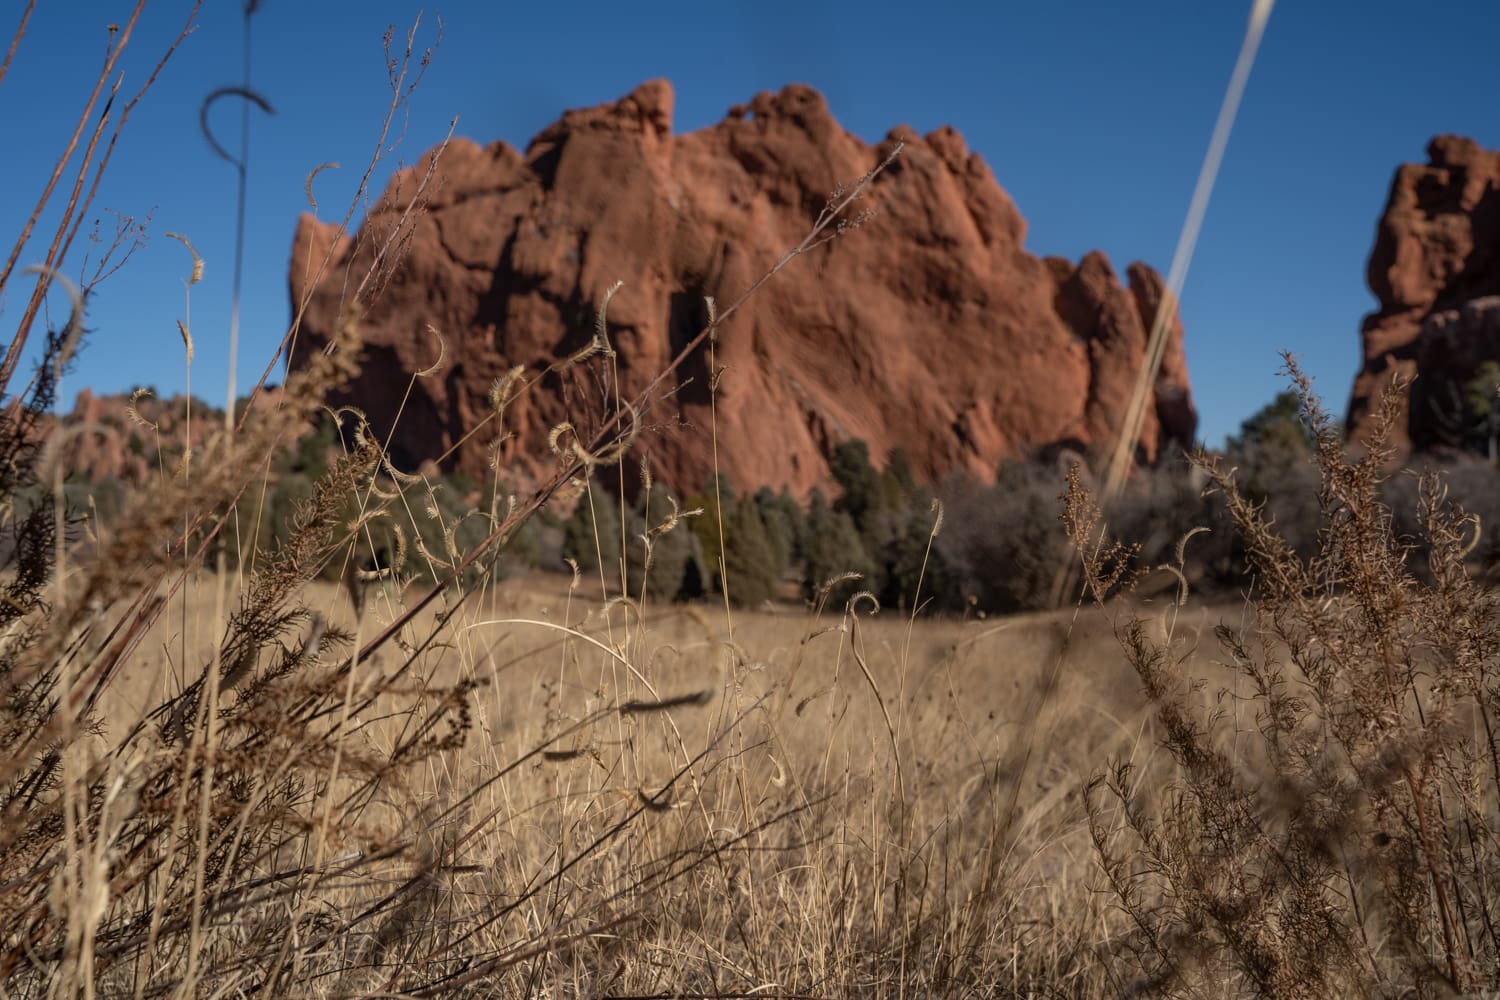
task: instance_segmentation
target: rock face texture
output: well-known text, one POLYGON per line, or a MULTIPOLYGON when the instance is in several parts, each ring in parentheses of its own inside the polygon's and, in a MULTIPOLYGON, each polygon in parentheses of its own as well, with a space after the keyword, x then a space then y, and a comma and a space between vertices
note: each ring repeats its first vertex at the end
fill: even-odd
MULTIPOLYGON (((451 143, 435 169, 441 183, 408 238, 403 262, 360 323, 366 351, 363 373, 348 395, 383 438, 401 408, 391 450, 407 467, 455 448, 445 465, 484 474, 496 438, 494 422, 462 441, 489 413, 493 380, 520 364, 535 383, 506 410, 500 469, 535 472, 551 464, 547 433, 564 420, 586 431, 609 406, 616 372, 621 396, 634 397, 706 323, 705 295, 729 305, 804 237, 835 189, 855 183, 902 141, 904 150, 855 208, 875 211, 863 225, 796 259, 720 328, 713 358, 700 349, 668 379, 662 399, 643 417, 632 455, 650 454, 653 472, 680 493, 701 489, 714 469, 710 403, 715 383, 719 465, 738 488, 789 486, 798 496, 829 482, 826 456, 844 438, 863 438, 878 461, 900 446, 929 481, 958 468, 992 479, 1001 460, 1062 448, 1110 447, 1126 407, 1164 285, 1156 271, 1135 263, 1123 282, 1101 253, 1078 262, 1038 259, 1023 250, 1026 223, 979 156, 949 127, 923 137, 899 127, 874 147, 841 129, 819 93, 802 85, 759 95, 710 128, 674 136, 672 89, 654 80, 613 104, 568 112, 520 153, 504 144, 451 143), (614 358, 596 356, 560 373, 547 367, 590 342, 596 309, 615 281, 624 281, 607 312, 614 358), (429 324, 447 337, 447 367, 435 377, 411 379, 438 357, 429 324)), ((342 313, 346 273, 361 274, 428 162, 397 175, 355 239, 335 245, 334 229, 304 214, 296 233, 290 277, 292 299, 310 303, 292 362, 325 345, 342 313), (335 256, 320 284, 308 281, 330 248, 335 256)), ((1191 442, 1197 424, 1175 311, 1168 348, 1136 450, 1148 462, 1170 441, 1191 442)))
POLYGON ((1464 383, 1484 360, 1500 360, 1500 312, 1493 297, 1500 294, 1500 152, 1486 151, 1465 137, 1439 136, 1427 148, 1428 164, 1403 164, 1396 173, 1368 265, 1367 281, 1380 306, 1362 322, 1363 364, 1354 386, 1346 425, 1353 440, 1365 437, 1381 390, 1395 374, 1421 374, 1413 386, 1393 442, 1400 449, 1427 449, 1451 443, 1464 383))

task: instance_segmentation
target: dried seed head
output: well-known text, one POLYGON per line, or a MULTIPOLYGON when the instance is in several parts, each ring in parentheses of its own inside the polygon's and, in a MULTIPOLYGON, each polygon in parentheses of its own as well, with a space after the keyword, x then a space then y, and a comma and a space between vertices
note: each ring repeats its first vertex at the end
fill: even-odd
POLYGON ((191 366, 194 356, 194 344, 188 327, 179 319, 176 324, 178 328, 185 347, 185 356, 186 364, 191 366))
POLYGON ((418 378, 430 378, 440 373, 445 366, 446 350, 446 339, 430 322, 425 328, 437 339, 439 348, 438 356, 435 362, 427 368, 413 373, 418 378))
POLYGON ((168 238, 176 239, 184 245, 192 256, 193 262, 191 273, 187 284, 190 286, 197 283, 202 279, 204 271, 204 261, 193 245, 185 235, 175 232, 167 232, 163 234, 168 238))
POLYGON ((597 349, 609 357, 613 357, 615 353, 608 340, 607 331, 607 311, 611 300, 623 285, 623 281, 616 281, 605 293, 597 316, 596 329, 596 339, 597 349))
POLYGON ((315 214, 319 206, 313 192, 313 183, 318 174, 327 169, 339 169, 340 163, 332 161, 320 164, 308 174, 305 184, 305 191, 308 203, 315 214))
POLYGON ((127 404, 127 416, 130 421, 138 426, 149 427, 154 430, 158 429, 158 425, 146 419, 140 414, 138 406, 140 400, 153 395, 152 390, 146 387, 139 387, 133 391, 127 404))
POLYGON ((524 365, 516 365, 505 374, 494 380, 489 391, 489 400, 494 411, 497 415, 502 413, 509 403, 519 394, 519 390, 524 387, 519 383, 525 370, 524 365))

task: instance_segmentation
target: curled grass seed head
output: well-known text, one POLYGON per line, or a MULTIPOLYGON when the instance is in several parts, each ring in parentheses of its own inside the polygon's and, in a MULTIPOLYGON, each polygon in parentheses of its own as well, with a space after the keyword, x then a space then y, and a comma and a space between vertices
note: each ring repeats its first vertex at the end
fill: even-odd
POLYGON ((441 372, 445 366, 446 352, 446 338, 432 324, 428 323, 425 328, 438 340, 439 351, 437 360, 429 367, 414 373, 416 378, 432 378, 441 372))
MULTIPOLYGON (((382 450, 381 457, 381 465, 389 476, 399 485, 411 485, 423 481, 420 475, 401 472, 394 466, 389 457, 382 450)), ((366 442, 361 440, 362 445, 366 442)))
POLYGON ((24 269, 23 273, 41 275, 43 281, 55 281, 62 286, 70 301, 70 313, 61 347, 53 363, 55 376, 60 377, 62 371, 75 352, 83 331, 84 302, 82 292, 74 282, 58 270, 44 265, 32 265, 24 269))
POLYGON ((360 581, 369 582, 393 577, 400 566, 404 565, 408 554, 408 545, 405 532, 400 523, 383 512, 378 512, 361 522, 366 526, 376 520, 385 520, 389 522, 389 529, 395 544, 395 553, 387 559, 386 565, 367 570, 361 568, 356 570, 356 576, 360 581))
POLYGON ((327 169, 339 169, 340 165, 337 161, 329 161, 316 166, 307 176, 305 183, 305 191, 308 203, 315 215, 318 209, 318 204, 313 192, 314 181, 318 174, 327 169))
POLYGON ((844 571, 825 579, 818 589, 818 597, 826 599, 833 589, 843 583, 863 579, 862 574, 851 571, 844 571))
POLYGON ((571 451, 581 464, 587 469, 591 470, 599 462, 594 454, 590 452, 575 438, 571 445, 571 451))
POLYGON ((548 437, 548 447, 554 454, 561 455, 565 452, 558 442, 564 434, 573 433, 576 441, 576 434, 570 422, 565 421, 551 428, 548 437))
POLYGON ((880 605, 877 597, 871 591, 859 591, 850 598, 847 604, 848 611, 852 615, 858 614, 860 605, 867 602, 870 607, 869 615, 879 614, 880 605))
POLYGON ((784 787, 786 783, 787 777, 785 770, 781 764, 774 756, 768 755, 768 758, 774 767, 776 773, 771 779, 771 784, 775 787, 784 787))
POLYGON ((211 106, 222 98, 232 96, 241 98, 251 103, 267 114, 275 114, 274 110, 268 101, 258 93, 248 88, 231 86, 217 89, 209 94, 200 105, 200 128, 206 140, 216 155, 238 168, 243 168, 242 162, 228 152, 214 137, 208 118, 211 106))
POLYGON ((177 240, 183 244, 192 256, 193 263, 190 277, 187 283, 190 286, 197 283, 202 279, 204 272, 204 261, 188 238, 183 234, 175 232, 166 232, 164 236, 177 240))
POLYGON ((661 522, 649 531, 649 535, 652 540, 665 534, 675 528, 683 516, 677 501, 674 497, 668 495, 667 500, 671 508, 670 514, 661 522))
POLYGON ((414 543, 418 553, 421 557, 430 562, 445 569, 451 570, 455 567, 451 562, 435 554, 428 548, 420 535, 415 538, 414 543))
POLYGON ((137 426, 148 427, 154 430, 158 429, 158 425, 142 416, 139 410, 139 403, 141 399, 153 396, 152 389, 145 387, 137 387, 132 393, 127 404, 126 411, 128 419, 137 426))
POLYGON ((607 334, 607 311, 611 300, 623 285, 623 281, 617 281, 606 291, 597 315, 596 328, 596 348, 607 356, 612 357, 615 353, 609 342, 607 334))
POLYGON ((581 348, 549 366, 548 371, 563 371, 576 365, 600 352, 605 346, 596 334, 581 348))
POLYGON ((488 515, 476 509, 470 509, 445 526, 444 541, 450 556, 456 563, 460 558, 460 552, 457 540, 457 530, 463 523, 472 518, 478 518, 488 522, 488 515))
POLYGON ((1206 526, 1199 525, 1191 529, 1180 538, 1175 549, 1176 566, 1180 567, 1184 565, 1186 560, 1185 551, 1187 542, 1200 533, 1211 533, 1211 529, 1206 526))
POLYGON ((930 533, 930 537, 934 538, 940 533, 944 519, 944 507, 940 499, 934 497, 931 503, 930 509, 935 515, 932 527, 930 533))
POLYGON ((572 576, 569 586, 569 592, 577 589, 581 582, 582 576, 582 572, 579 564, 573 557, 565 557, 564 561, 570 568, 572 576))

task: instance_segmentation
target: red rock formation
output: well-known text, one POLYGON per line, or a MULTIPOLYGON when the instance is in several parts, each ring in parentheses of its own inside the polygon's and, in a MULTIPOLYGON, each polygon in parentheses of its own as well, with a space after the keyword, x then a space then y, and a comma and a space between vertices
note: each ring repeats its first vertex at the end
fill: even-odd
MULTIPOLYGON (((1079 265, 1038 259, 1024 251, 1025 222, 981 158, 949 127, 922 137, 900 127, 874 147, 842 130, 817 92, 801 85, 759 95, 715 126, 681 136, 671 133, 673 92, 656 80, 614 104, 568 112, 520 154, 504 144, 452 143, 437 168, 443 182, 410 235, 405 261, 360 324, 366 343, 365 368, 350 393, 383 437, 400 409, 392 450, 407 466, 455 448, 456 464, 474 473, 485 470, 494 426, 461 441, 487 414, 491 382, 516 364, 538 377, 553 361, 588 342, 596 309, 614 281, 624 281, 608 312, 622 394, 636 394, 705 323, 704 294, 731 303, 806 233, 834 190, 868 173, 900 141, 904 152, 871 186, 864 204, 878 213, 865 225, 795 261, 720 329, 714 362, 723 372, 716 399, 719 462, 738 486, 787 485, 800 495, 828 481, 827 454, 843 438, 862 437, 877 458, 900 445, 930 480, 958 467, 992 478, 1001 460, 1058 446, 1109 447, 1125 407, 1164 283, 1150 267, 1131 265, 1127 290, 1102 254, 1090 254, 1079 265), (446 334, 449 365, 440 377, 411 380, 437 356, 429 324, 446 334)), ((332 227, 304 215, 297 230, 290 274, 293 302, 311 296, 297 351, 321 350, 340 314, 345 272, 364 273, 374 243, 427 166, 426 161, 396 176, 355 240, 335 247, 332 227), (330 246, 337 256, 321 284, 306 279, 330 246)), ((650 452, 656 473, 679 492, 700 488, 712 472, 709 357, 700 351, 671 379, 670 394, 648 415, 634 452, 650 452)), ((565 373, 547 375, 506 412, 516 436, 499 446, 503 470, 547 466, 546 434, 561 420, 589 428, 607 406, 609 362, 599 356, 565 373)), ((1176 322, 1138 451, 1151 460, 1167 439, 1190 442, 1196 423, 1176 322)))
MULTIPOLYGON (((54 460, 61 462, 66 474, 95 485, 109 480, 124 486, 141 486, 175 473, 189 442, 195 453, 202 454, 206 441, 223 427, 223 413, 200 400, 189 401, 181 394, 164 400, 148 394, 135 400, 133 417, 130 394, 96 396, 89 388, 78 392, 72 411, 60 419, 66 436, 54 460)), ((257 407, 275 407, 282 389, 272 385, 257 396, 257 407)), ((56 433, 60 420, 45 414, 39 422, 38 432, 44 439, 56 433)))
POLYGON ((1500 358, 1500 310, 1485 308, 1482 300, 1500 293, 1500 152, 1486 151, 1467 138, 1440 135, 1427 146, 1428 164, 1403 164, 1396 173, 1368 265, 1368 283, 1380 306, 1362 322, 1364 364, 1354 384, 1347 424, 1351 438, 1360 441, 1369 430, 1370 417, 1381 390, 1395 373, 1419 374, 1394 443, 1401 449, 1434 447, 1452 441, 1455 399, 1462 399, 1461 386, 1481 361, 1500 358))

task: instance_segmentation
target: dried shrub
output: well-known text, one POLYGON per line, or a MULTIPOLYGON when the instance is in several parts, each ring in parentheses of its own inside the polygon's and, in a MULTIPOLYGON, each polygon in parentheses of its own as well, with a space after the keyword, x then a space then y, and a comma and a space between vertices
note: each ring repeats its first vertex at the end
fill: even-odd
MULTIPOLYGON (((1441 477, 1430 472, 1417 480, 1417 516, 1426 570, 1421 573, 1380 493, 1391 454, 1385 438, 1399 411, 1400 383, 1388 391, 1368 450, 1359 459, 1345 456, 1341 436, 1290 356, 1286 363, 1315 447, 1320 524, 1315 552, 1303 556, 1220 458, 1197 458, 1235 523, 1255 582, 1254 613, 1242 627, 1219 626, 1216 639, 1243 699, 1204 708, 1186 667, 1190 650, 1170 611, 1157 622, 1128 616, 1117 627, 1123 650, 1152 704, 1171 772, 1148 774, 1119 761, 1096 778, 1087 795, 1089 822, 1106 881, 1134 928, 1113 947, 1118 987, 1162 996, 1204 992, 1275 997, 1446 995, 1492 990, 1500 984, 1500 941, 1493 930, 1500 902, 1489 891, 1500 871, 1496 816, 1500 814, 1500 765, 1492 730, 1500 659, 1500 601, 1465 566, 1478 524, 1449 498, 1441 477)), ((1131 551, 1100 537, 1098 512, 1076 475, 1067 497, 1066 522, 1091 593, 1099 600, 1117 586, 1131 551)))

